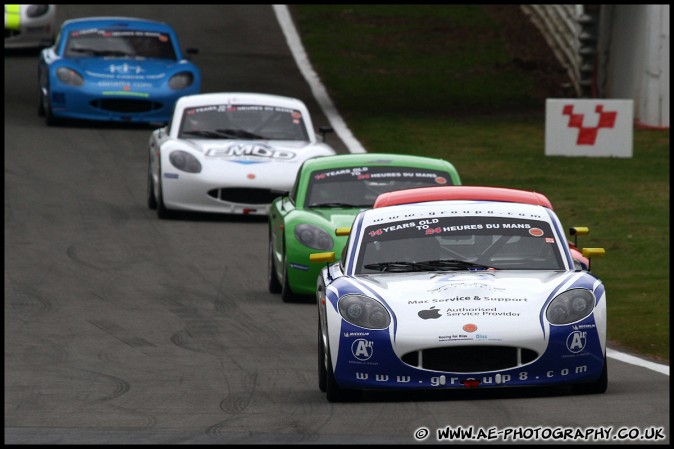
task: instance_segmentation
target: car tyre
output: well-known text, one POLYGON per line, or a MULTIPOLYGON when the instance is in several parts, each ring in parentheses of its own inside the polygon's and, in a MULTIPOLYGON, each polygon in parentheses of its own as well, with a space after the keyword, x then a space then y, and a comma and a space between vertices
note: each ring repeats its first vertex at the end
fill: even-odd
POLYGON ((156 199, 157 201, 157 216, 161 219, 169 219, 175 216, 174 212, 168 209, 165 205, 163 199, 163 192, 161 178, 161 166, 159 172, 159 178, 157 186, 158 188, 158 194, 156 199))
POLYGON ((283 272, 283 278, 281 288, 281 295, 283 302, 287 303, 291 303, 296 301, 296 296, 292 291, 290 287, 289 282, 287 256, 284 257, 283 272))
POLYGON ((51 105, 50 97, 51 95, 50 90, 47 84, 46 90, 46 94, 42 93, 42 90, 40 90, 41 102, 42 107, 38 109, 38 114, 42 110, 45 120, 47 126, 57 126, 62 124, 62 120, 61 120, 54 116, 51 105))
POLYGON ((590 383, 573 385, 571 389, 573 394, 602 394, 606 392, 608 386, 607 363, 607 359, 604 355, 604 367, 601 375, 597 381, 590 383))
POLYGON ((319 313, 318 334, 318 380, 319 388, 321 392, 326 392, 327 380, 326 355, 325 349, 323 343, 322 332, 320 322, 320 315, 319 313))
POLYGON ((42 90, 40 86, 38 86, 38 107, 37 112, 39 117, 44 117, 45 115, 45 107, 42 90))
POLYGON ((278 279, 276 272, 272 238, 273 238, 271 232, 269 233, 268 256, 267 272, 268 278, 268 288, 271 293, 277 294, 282 292, 282 286, 278 279))
POLYGON ((326 371, 326 397, 328 401, 333 403, 338 402, 352 402, 358 400, 361 396, 361 391, 343 389, 338 385, 334 376, 334 372, 329 349, 326 352, 328 365, 326 371))
POLYGON ((148 166, 147 189, 147 202, 148 208, 152 210, 156 210, 158 206, 157 200, 155 196, 154 189, 154 183, 152 178, 151 167, 150 161, 148 159, 148 166))

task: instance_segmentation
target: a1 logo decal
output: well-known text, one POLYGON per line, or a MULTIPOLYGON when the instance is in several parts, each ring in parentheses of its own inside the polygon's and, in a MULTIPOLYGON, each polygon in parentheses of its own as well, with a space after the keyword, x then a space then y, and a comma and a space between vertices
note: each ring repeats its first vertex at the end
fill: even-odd
POLYGON ((587 341, 586 335, 587 333, 583 331, 574 331, 567 337, 566 344, 568 350, 573 353, 577 353, 581 352, 585 348, 587 341))
POLYGON ((351 348, 353 356, 357 359, 361 361, 365 361, 371 358, 373 354, 373 342, 368 340, 362 339, 356 339, 352 344, 351 348))

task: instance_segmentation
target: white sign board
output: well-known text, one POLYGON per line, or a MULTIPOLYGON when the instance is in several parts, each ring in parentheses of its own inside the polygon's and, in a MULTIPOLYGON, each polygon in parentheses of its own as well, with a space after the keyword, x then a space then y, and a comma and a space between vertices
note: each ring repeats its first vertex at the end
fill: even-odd
POLYGON ((545 156, 621 157, 631 158, 633 151, 633 100, 577 99, 546 99, 545 152, 545 156))

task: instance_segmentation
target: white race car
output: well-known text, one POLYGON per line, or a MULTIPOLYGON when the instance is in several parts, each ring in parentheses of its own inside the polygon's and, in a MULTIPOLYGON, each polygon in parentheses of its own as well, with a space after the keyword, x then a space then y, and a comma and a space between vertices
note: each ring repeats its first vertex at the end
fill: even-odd
POLYGON ((44 47, 50 46, 53 42, 55 33, 56 5, 5 5, 5 49, 33 48, 44 47))
MULTIPOLYGON (((330 401, 354 400, 363 389, 393 390, 524 387, 529 386, 567 385, 579 393, 605 393, 607 386, 606 342, 606 292, 603 282, 590 272, 576 267, 560 223, 546 196, 521 190, 472 186, 425 187, 380 194, 373 208, 362 212, 355 218, 342 260, 324 267, 317 281, 318 329, 318 385, 330 401)), ((316 262, 332 262, 335 253, 315 253, 310 258, 316 262)), ((583 248, 584 257, 603 256, 604 248, 583 248)))
MULTIPOLYGON (((318 141, 307 106, 298 99, 274 95, 251 93, 212 93, 184 96, 177 101, 172 119, 168 125, 153 132, 149 142, 148 175, 148 207, 157 210, 159 218, 167 218, 176 210, 217 213, 267 215, 272 200, 291 189, 300 165, 309 158, 337 154, 329 145, 318 141)), ((330 128, 321 128, 323 139, 330 128)))

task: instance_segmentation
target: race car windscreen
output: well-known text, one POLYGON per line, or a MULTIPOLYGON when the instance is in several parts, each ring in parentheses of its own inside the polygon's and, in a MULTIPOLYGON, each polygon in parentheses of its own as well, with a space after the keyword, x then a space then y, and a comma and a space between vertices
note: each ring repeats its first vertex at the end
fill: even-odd
POLYGON ((176 55, 173 44, 169 35, 165 33, 151 31, 133 30, 114 30, 94 28, 90 29, 70 32, 66 45, 64 56, 69 58, 88 57, 110 57, 144 59, 161 59, 176 60, 176 55))
POLYGON ((258 105, 229 105, 225 104, 188 108, 184 110, 178 137, 185 139, 203 138, 214 139, 247 139, 309 141, 309 137, 301 111, 283 107, 258 105))
POLYGON ((384 272, 481 270, 564 270, 564 264, 555 235, 547 222, 524 218, 508 218, 473 216, 429 218, 425 220, 406 220, 369 226, 364 230, 356 267, 355 274, 366 274, 384 272))
POLYGON ((385 166, 371 167, 366 166, 323 170, 313 172, 310 179, 304 207, 359 207, 370 208, 380 194, 398 190, 423 187, 451 185, 452 181, 449 173, 443 171, 418 168, 385 166))

